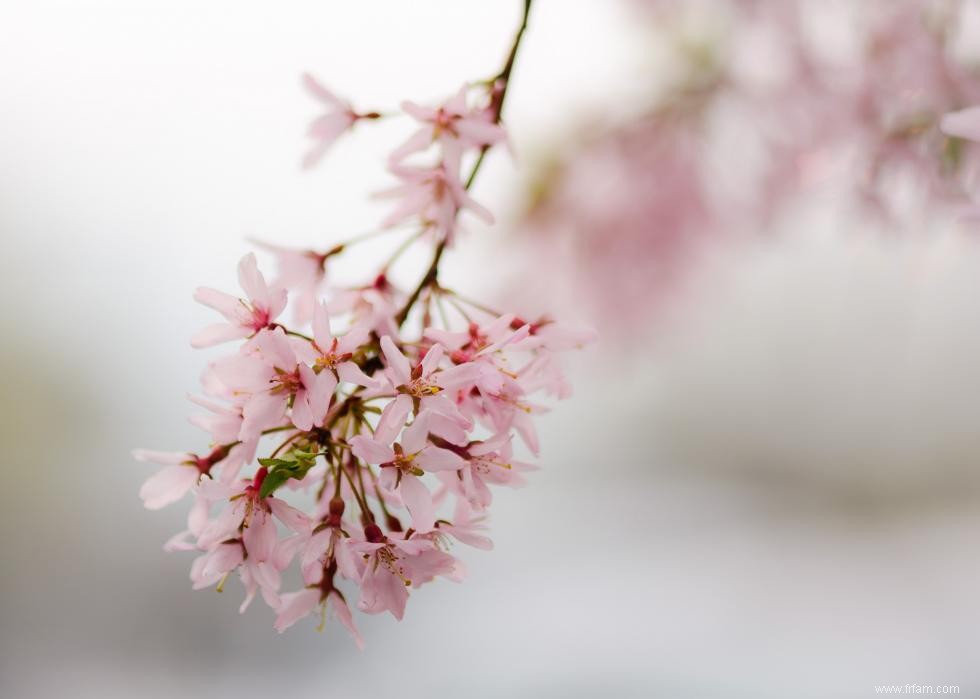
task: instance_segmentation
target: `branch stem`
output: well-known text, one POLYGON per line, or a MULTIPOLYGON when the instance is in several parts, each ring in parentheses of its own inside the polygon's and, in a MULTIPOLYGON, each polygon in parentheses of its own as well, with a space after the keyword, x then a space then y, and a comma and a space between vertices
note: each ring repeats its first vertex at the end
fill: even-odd
MULTIPOLYGON (((521 20, 503 68, 489 81, 492 87, 491 109, 494 123, 499 123, 508 89, 511 75, 521 43, 527 28, 529 15, 533 0, 524 0, 524 7, 521 20)), ((429 267, 395 318, 398 325, 403 325, 413 307, 418 300, 423 290, 437 282, 439 264, 447 246, 447 242, 444 238, 437 244, 429 267)), ((486 145, 481 148, 464 186, 467 191, 471 188, 482 166, 490 146, 486 145)))

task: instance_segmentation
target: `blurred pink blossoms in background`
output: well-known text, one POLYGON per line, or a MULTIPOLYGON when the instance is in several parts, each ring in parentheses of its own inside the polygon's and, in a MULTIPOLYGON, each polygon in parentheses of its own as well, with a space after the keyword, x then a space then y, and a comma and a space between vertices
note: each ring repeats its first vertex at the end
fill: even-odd
POLYGON ((543 158, 515 242, 534 247, 533 259, 549 261, 547 284, 538 289, 549 304, 588 309, 604 330, 634 333, 649 324, 687 277, 706 249, 778 233, 819 191, 834 190, 834 205, 847 216, 881 225, 896 233, 914 232, 938 217, 968 218, 977 211, 978 146, 964 140, 976 137, 975 118, 969 112, 947 119, 948 129, 939 128, 945 114, 980 104, 980 55, 963 55, 971 44, 965 2, 925 0, 828 3, 821 0, 631 0, 665 68, 650 78, 645 109, 629 121, 606 122, 599 114, 562 139, 551 156, 543 158))

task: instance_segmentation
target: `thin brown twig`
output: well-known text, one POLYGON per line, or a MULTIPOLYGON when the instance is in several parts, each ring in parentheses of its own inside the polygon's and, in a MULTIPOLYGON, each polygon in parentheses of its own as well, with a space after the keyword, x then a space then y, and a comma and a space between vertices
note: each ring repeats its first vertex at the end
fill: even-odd
MULTIPOLYGON (((525 0, 522 18, 503 68, 491 81, 493 95, 490 107, 493 114, 493 123, 499 123, 519 48, 527 28, 529 14, 533 0, 525 0)), ((413 307, 424 289, 434 283, 438 276, 438 267, 448 243, 444 238, 436 246, 430 265, 395 318, 396 322, 399 326, 403 325, 413 307)), ((467 190, 471 188, 483 164, 489 145, 482 147, 464 186, 467 190)))

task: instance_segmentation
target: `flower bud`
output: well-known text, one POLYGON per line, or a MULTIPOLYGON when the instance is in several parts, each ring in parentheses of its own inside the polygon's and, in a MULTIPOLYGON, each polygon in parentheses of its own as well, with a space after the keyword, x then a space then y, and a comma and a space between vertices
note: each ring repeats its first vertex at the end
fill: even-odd
POLYGON ((326 522, 328 526, 335 527, 341 527, 342 517, 345 510, 345 503, 342 497, 333 497, 329 502, 329 513, 326 522))
POLYGON ((365 536, 368 542, 373 543, 384 543, 385 537, 380 527, 373 523, 369 523, 364 529, 365 536))

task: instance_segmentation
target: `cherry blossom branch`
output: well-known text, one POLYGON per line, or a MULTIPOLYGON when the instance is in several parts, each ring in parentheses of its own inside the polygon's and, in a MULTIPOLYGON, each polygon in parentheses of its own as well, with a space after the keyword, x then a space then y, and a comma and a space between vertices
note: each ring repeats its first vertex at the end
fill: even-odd
MULTIPOLYGON (((491 82, 494 87, 494 100, 491 106, 494 116, 495 123, 499 123, 502 113, 510 78, 516 59, 519 48, 528 24, 528 18, 533 0, 525 0, 524 8, 521 22, 504 66, 491 82)), ((465 189, 470 189, 482 165, 486 152, 490 149, 491 145, 484 145, 480 150, 473 168, 465 184, 465 189)))
MULTIPOLYGON (((481 521, 492 499, 490 486, 517 487, 524 482, 519 472, 533 468, 512 458, 512 441, 518 437, 533 454, 538 452, 533 394, 564 398, 569 392, 553 354, 586 343, 592 335, 543 320, 532 324, 455 295, 438 284, 439 265, 463 208, 492 221, 492 214, 467 196, 489 148, 507 137, 499 123, 514 63, 527 23, 531 0, 525 0, 521 22, 505 63, 477 104, 468 103, 475 84, 467 84, 441 106, 432 108, 405 101, 401 108, 422 124, 388 159, 389 170, 400 179, 398 208, 382 226, 412 219, 422 226, 394 254, 370 284, 324 295, 326 260, 376 233, 358 236, 327 251, 271 249, 280 259, 280 278, 269 284, 250 253, 239 262, 238 275, 243 297, 201 286, 194 298, 225 317, 196 334, 191 345, 204 348, 238 340, 238 350, 210 362, 202 378, 203 398, 191 398, 209 414, 192 416, 192 422, 210 434, 210 453, 135 451, 135 458, 165 466, 142 485, 140 495, 148 509, 157 509, 191 494, 196 499, 185 530, 167 542, 165 549, 199 552, 190 572, 195 589, 219 586, 236 570, 247 592, 242 611, 258 595, 277 612, 275 629, 282 631, 319 608, 322 617, 329 607, 361 645, 345 595, 335 586, 343 580, 361 590, 357 608, 370 615, 387 611, 401 620, 410 590, 439 577, 460 580, 460 562, 446 551, 447 536, 480 549, 492 548, 481 521), (425 233, 435 237, 433 258, 403 307, 396 307, 397 291, 387 280, 387 268, 405 247, 425 233), (281 574, 298 561, 304 587, 280 595, 281 574), (316 489, 315 502, 304 511, 287 503, 291 491, 316 489), (401 327, 415 305, 422 307, 420 333, 403 333, 401 327), (482 325, 469 318, 463 302, 490 316, 482 325), (439 155, 435 165, 404 164, 434 151, 439 155), (298 325, 289 327, 278 320, 291 303, 298 325), (459 180, 462 160, 477 155, 465 183, 459 180), (452 323, 444 303, 454 307, 466 323, 452 323), (356 501, 360 519, 345 510, 349 502, 356 501), (393 511, 407 510, 407 529, 393 511), (279 523, 292 533, 281 539, 279 523), (453 514, 437 511, 450 502, 453 514), (433 305, 443 324, 433 322, 433 305), (384 517, 376 518, 372 499, 384 517)), ((314 123, 319 157, 332 138, 373 113, 360 114, 309 77, 306 85, 330 109, 314 123)))
MULTIPOLYGON (((496 124, 500 123, 503 108, 517 54, 528 25, 528 20, 533 0, 525 0, 521 21, 504 65, 500 72, 489 81, 493 90, 490 108, 492 116, 492 122, 496 124)), ((437 244, 429 267, 396 316, 396 321, 399 326, 403 325, 414 305, 425 288, 435 283, 438 277, 438 268, 448 243, 448 239, 444 238, 437 244)), ((486 144, 481 147, 478 155, 464 185, 465 190, 470 190, 482 166, 491 144, 486 144)))

